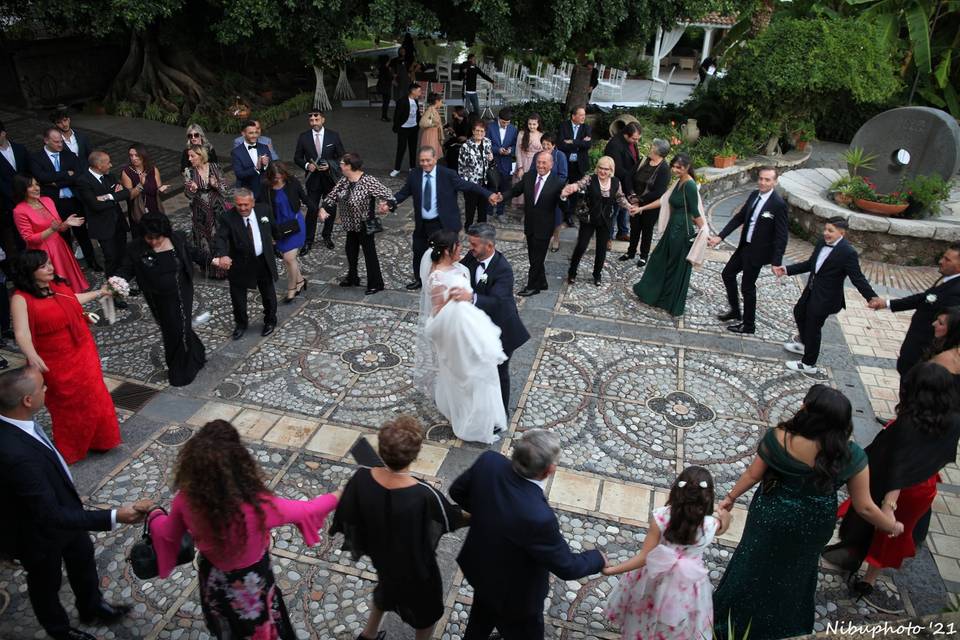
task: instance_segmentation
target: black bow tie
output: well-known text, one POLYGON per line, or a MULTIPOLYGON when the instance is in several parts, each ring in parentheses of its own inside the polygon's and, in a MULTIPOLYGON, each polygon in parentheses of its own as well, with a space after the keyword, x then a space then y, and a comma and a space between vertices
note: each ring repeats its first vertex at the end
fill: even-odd
POLYGON ((257 147, 257 145, 249 145, 246 147, 250 150, 255 150, 257 147))

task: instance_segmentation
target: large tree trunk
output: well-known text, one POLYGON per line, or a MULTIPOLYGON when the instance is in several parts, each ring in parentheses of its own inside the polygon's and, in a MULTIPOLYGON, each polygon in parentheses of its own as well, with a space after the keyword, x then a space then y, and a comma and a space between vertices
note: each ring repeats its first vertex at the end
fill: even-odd
POLYGON ((590 78, 591 72, 589 68, 581 64, 577 64, 573 70, 566 98, 565 107, 568 112, 572 110, 576 107, 586 107, 590 90, 590 78))
POLYGON ((750 36, 756 36, 763 32, 770 24, 774 12, 775 4, 775 0, 762 0, 751 18, 751 23, 750 36))
POLYGON ((107 99, 115 101, 130 100, 146 103, 158 103, 164 110, 178 112, 181 108, 171 99, 175 96, 182 97, 183 113, 191 113, 204 96, 204 91, 200 83, 187 71, 172 61, 168 62, 163 60, 155 31, 150 30, 143 32, 131 32, 130 45, 127 58, 115 78, 107 95, 107 99))

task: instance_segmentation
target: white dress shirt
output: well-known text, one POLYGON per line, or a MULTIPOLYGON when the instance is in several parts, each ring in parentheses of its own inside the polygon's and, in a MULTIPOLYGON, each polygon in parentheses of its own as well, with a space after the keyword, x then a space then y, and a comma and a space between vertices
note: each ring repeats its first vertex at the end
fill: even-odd
POLYGON ((505 140, 507 133, 507 127, 499 127, 499 133, 501 145, 502 146, 505 140))
POLYGON ((260 257, 263 252, 263 247, 260 229, 255 213, 255 210, 252 210, 248 216, 242 216, 244 226, 245 225, 249 224, 252 232, 255 256, 260 257))
MULTIPOLYGON (((322 127, 319 131, 312 131, 313 141, 317 152, 316 159, 319 161, 323 149, 323 145, 325 133, 325 128, 322 127)), ((304 167, 305 171, 307 169, 307 165, 311 163, 309 161, 304 167)))
MULTIPOLYGON (((580 125, 573 123, 572 122, 573 140, 575 141, 579 131, 580 125)), ((573 162, 577 161, 578 157, 578 153, 574 152, 569 155, 569 161, 573 162)))
MULTIPOLYGON (((89 168, 88 171, 97 181, 102 183, 102 175, 98 173, 91 168, 89 168)), ((114 200, 114 197, 112 193, 107 194, 107 199, 114 200)))
MULTIPOLYGON (((19 420, 6 416, 2 416, 2 420, 7 422, 21 430, 29 436, 53 452, 59 461, 69 479, 74 482, 68 466, 64 459, 56 448, 51 446, 49 440, 39 435, 36 430, 42 428, 31 420, 27 421, 19 420)), ((111 512, 111 530, 116 529, 117 525, 116 515, 118 510, 114 509, 111 512)))
POLYGON ((12 145, 8 143, 6 147, 0 147, 0 153, 7 161, 16 172, 20 169, 17 166, 15 156, 13 150, 12 145))
POLYGON ((835 248, 842 240, 842 239, 836 241, 833 245, 829 244, 825 244, 817 255, 814 271, 814 273, 818 273, 823 264, 835 248))
POLYGON ((418 109, 416 100, 408 97, 409 109, 409 113, 406 121, 402 126, 402 128, 412 128, 418 126, 418 109))
POLYGON ((254 143, 254 148, 250 150, 250 144, 245 141, 244 139, 243 144, 255 168, 258 172, 260 171, 258 149, 257 151, 256 144, 258 143, 254 143))
POLYGON ((79 157, 79 150, 77 138, 75 132, 71 129, 71 134, 69 139, 66 134, 62 134, 62 138, 65 145, 68 148, 76 155, 79 157))
POLYGON ((772 190, 765 193, 760 193, 754 206, 752 214, 748 224, 746 239, 748 243, 752 242, 752 238, 755 228, 755 226, 760 214, 770 197, 773 191, 772 190))

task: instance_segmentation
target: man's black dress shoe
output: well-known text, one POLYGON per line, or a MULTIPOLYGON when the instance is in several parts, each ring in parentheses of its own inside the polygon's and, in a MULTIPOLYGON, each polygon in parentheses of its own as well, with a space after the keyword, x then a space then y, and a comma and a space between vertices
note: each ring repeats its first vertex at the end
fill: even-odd
POLYGON ((272 323, 267 323, 269 324, 264 324, 261 334, 264 338, 270 335, 274 332, 276 325, 272 323))
POLYGON ((308 242, 303 245, 298 254, 301 258, 305 256, 311 251, 312 247, 312 242, 308 242))
POLYGON ((345 278, 339 282, 339 287, 348 287, 359 286, 360 282, 359 278, 353 279, 345 278))
POLYGON ((405 288, 408 290, 412 291, 420 289, 422 286, 421 280, 417 280, 407 284, 405 288))
POLYGON ((88 625, 97 622, 108 624, 112 623, 122 618, 130 611, 131 607, 127 605, 113 604, 103 601, 98 608, 91 612, 81 613, 79 617, 81 622, 88 625))
POLYGON ((721 314, 717 314, 717 319, 724 322, 735 320, 742 320, 742 315, 738 312, 733 310, 729 310, 728 312, 721 314))
POLYGON ((643 258, 639 258, 637 262, 637 267, 641 267, 640 268, 644 267, 647 263, 647 259, 643 258))
POLYGON ((365 295, 372 295, 384 290, 384 286, 380 286, 372 287, 368 287, 365 291, 365 295))
POLYGON ((51 637, 55 640, 97 640, 96 637, 79 629, 71 628, 68 631, 60 633, 54 634, 51 637))
POLYGON ((525 288, 516 295, 524 297, 535 295, 540 293, 540 290, 538 289, 525 288))
POLYGON ((601 278, 594 278, 593 280, 594 284, 596 287, 600 287, 601 285, 601 278))
POLYGON ((329 249, 334 249, 335 245, 331 239, 327 238, 323 238, 323 242, 325 247, 329 249))
POLYGON ((244 335, 246 330, 246 326, 242 326, 236 325, 230 337, 234 340, 238 340, 244 335))
POLYGON ((735 333, 744 334, 755 334, 755 325, 747 325, 741 322, 737 324, 726 326, 727 330, 735 333))
POLYGON ((619 261, 623 262, 628 261, 634 259, 635 255, 625 254, 619 257, 618 260, 619 261))

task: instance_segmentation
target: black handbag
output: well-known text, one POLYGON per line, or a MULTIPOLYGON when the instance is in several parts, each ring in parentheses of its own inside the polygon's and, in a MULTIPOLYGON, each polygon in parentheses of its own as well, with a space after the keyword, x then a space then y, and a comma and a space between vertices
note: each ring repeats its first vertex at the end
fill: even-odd
MULTIPOLYGON (((132 546, 128 559, 134 574, 139 578, 144 580, 156 578, 159 574, 157 558, 149 528, 149 517, 144 523, 144 529, 141 539, 132 546)), ((195 556, 195 550, 192 538, 189 533, 184 533, 176 561, 177 566, 192 562, 195 556)), ((165 509, 158 507, 162 512, 167 513, 165 509)))
POLYGON ((384 229, 381 219, 377 215, 376 210, 377 198, 374 196, 370 196, 369 203, 368 216, 365 222, 365 231, 367 235, 374 235, 383 231, 384 229))
POLYGON ((298 219, 296 217, 279 224, 278 225, 278 229, 280 233, 281 239, 286 239, 291 236, 294 235, 300 231, 300 227, 298 219))
POLYGON ((485 173, 485 181, 487 189, 495 192, 499 190, 501 176, 495 165, 489 164, 485 173))

